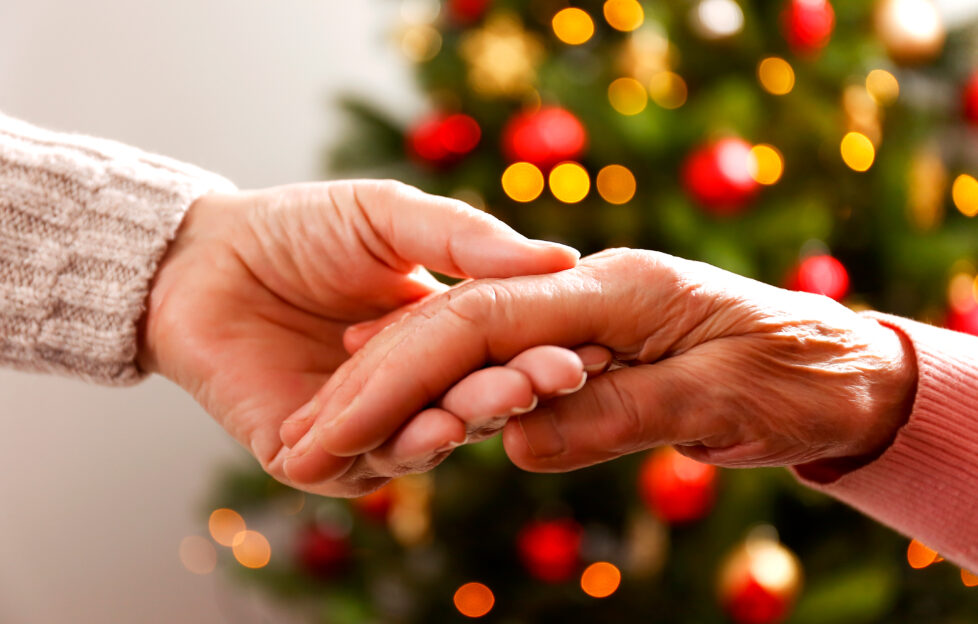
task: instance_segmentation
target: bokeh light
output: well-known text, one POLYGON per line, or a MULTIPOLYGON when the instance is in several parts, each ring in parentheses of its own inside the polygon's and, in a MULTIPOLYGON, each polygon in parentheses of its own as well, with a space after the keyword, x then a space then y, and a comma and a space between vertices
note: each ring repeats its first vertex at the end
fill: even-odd
POLYGON ((637 0, 606 0, 603 7, 603 11, 606 21, 614 28, 620 31, 629 32, 634 30, 641 26, 644 20, 644 10, 637 0))
POLYGON ((613 164, 601 169, 596 178, 596 186, 599 193, 604 200, 612 204, 625 204, 634 197, 636 190, 636 180, 631 171, 624 166, 613 164))
POLYGON ((653 101, 661 107, 670 110, 679 108, 686 102, 688 94, 687 86, 682 77, 672 71, 661 71, 653 75, 649 83, 649 93, 653 101))
POLYGON ((939 557, 937 552, 916 540, 912 540, 908 546, 907 555, 908 562, 912 568, 921 569, 926 567, 938 561, 939 557))
POLYGON ((215 569, 217 560, 217 553, 213 544, 203 536, 194 535, 185 537, 179 545, 178 553, 181 562, 187 570, 195 574, 202 575, 210 573, 215 569))
POLYGON ((238 534, 233 541, 232 550, 235 559, 243 566, 255 569, 263 567, 268 564, 271 556, 271 547, 265 536, 255 530, 247 530, 238 534))
POLYGON ((842 140, 840 149, 843 160, 847 166, 858 172, 863 172, 868 170, 872 166, 875 159, 875 148, 871 140, 864 134, 857 132, 848 132, 842 140))
POLYGON ((795 74, 793 69, 787 61, 779 57, 769 57, 762 60, 758 65, 757 74, 760 83, 765 90, 774 95, 785 95, 791 92, 795 83, 795 74))
POLYGON ((759 183, 765 185, 773 185, 779 181, 784 171, 784 162, 781 154, 775 147, 765 144, 760 144, 753 147, 750 152, 753 159, 753 165, 751 168, 751 176, 759 183))
POLYGON ((578 8, 565 8, 558 12, 552 20, 552 26, 555 34, 561 41, 570 45, 579 45, 588 41, 594 33, 594 24, 587 12, 578 8))
POLYGON ((226 508, 220 508, 212 512, 208 521, 208 528, 211 536, 217 543, 226 546, 232 546, 236 535, 246 530, 246 525, 244 519, 236 511, 226 508))
POLYGON ((621 581, 621 573, 619 569, 611 563, 605 562, 597 562, 587 567, 581 577, 581 588, 587 595, 597 598, 604 598, 609 596, 617 590, 621 581))
POLYGON ((572 162, 566 162, 556 166, 549 174, 549 185, 554 197, 565 203, 576 203, 584 199, 590 191, 590 179, 586 170, 579 164, 572 162))
POLYGON ((962 568, 961 571, 961 577, 963 584, 967 587, 978 587, 978 575, 971 572, 962 568))
POLYGON ((957 176, 952 186, 952 198, 955 205, 960 212, 969 218, 978 215, 978 180, 972 176, 965 174, 957 176))
POLYGON ((948 289, 948 301, 951 308, 958 313, 966 313, 972 310, 978 302, 975 297, 975 278, 974 273, 967 271, 962 271, 953 275, 949 282, 948 289))
POLYGON ((876 101, 879 105, 887 105, 892 103, 898 98, 900 90, 899 83, 895 76, 891 73, 885 70, 879 69, 874 69, 867 74, 866 83, 866 88, 869 93, 876 101))
POLYGON ((646 108, 648 97, 646 90, 637 79, 625 77, 614 80, 608 88, 608 96, 611 106, 619 113, 625 115, 634 115, 640 113, 646 108))
POLYGON ((693 27, 699 35, 706 39, 720 39, 732 36, 740 32, 744 25, 744 15, 740 6, 733 0, 701 0, 690 16, 693 27))
POLYGON ((517 162, 507 167, 502 176, 502 187, 507 196, 518 202, 530 202, 537 198, 543 191, 545 184, 543 175, 539 168, 529 162, 517 162))
POLYGON ((401 34, 400 47, 405 56, 413 62, 423 62, 431 60, 440 52, 442 45, 442 37, 438 30, 428 24, 420 24, 406 27, 401 34))
POLYGON ((467 617, 476 618, 484 616, 491 611, 495 601, 493 593, 486 585, 476 582, 471 582, 465 584, 458 588, 454 595, 454 603, 459 612, 467 617))

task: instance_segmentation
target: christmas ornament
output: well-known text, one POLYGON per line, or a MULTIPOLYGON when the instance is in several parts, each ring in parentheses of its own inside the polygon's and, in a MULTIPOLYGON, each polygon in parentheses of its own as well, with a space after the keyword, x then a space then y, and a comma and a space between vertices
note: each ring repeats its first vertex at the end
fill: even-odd
POLYGON ((738 624, 774 624, 785 621, 790 612, 801 585, 801 566, 796 556, 776 540, 768 537, 748 538, 745 543, 730 554, 721 568, 719 593, 723 608, 731 619, 738 624))
POLYGON ((835 11, 828 0, 790 0, 782 15, 782 25, 785 38, 795 52, 802 55, 812 55, 817 53, 827 45, 833 32, 835 24, 835 11))
POLYGON ((520 559, 527 570, 532 576, 542 581, 553 583, 565 581, 574 576, 578 566, 583 533, 581 527, 571 519, 559 519, 533 522, 524 527, 520 532, 517 539, 517 548, 520 559))
POLYGON ((461 25, 469 25, 479 20, 485 13, 488 8, 491 4, 493 0, 448 0, 448 12, 453 21, 461 25))
POLYGON ((754 196, 759 188, 758 182, 754 179, 753 172, 755 163, 751 154, 751 145, 739 138, 727 138, 706 145, 693 151, 686 160, 682 172, 683 185, 688 194, 708 211, 716 215, 727 215, 739 213, 754 196))
POLYGON ((963 110, 965 118, 973 124, 978 125, 978 71, 975 71, 966 84, 962 94, 963 104, 963 110))
POLYGON ((544 107, 537 111, 521 113, 514 116, 507 122, 502 132, 502 147, 507 158, 512 162, 521 161, 528 162, 543 168, 548 168, 559 162, 578 159, 586 148, 588 140, 587 132, 583 124, 570 111, 557 107, 544 107))
POLYGON ((898 63, 909 65, 925 63, 934 60, 942 51, 946 36, 946 30, 939 10, 933 0, 881 0, 876 7, 874 18, 876 33, 891 58, 898 63))
POLYGON ((325 579, 334 577, 345 570, 352 561, 352 547, 344 532, 332 527, 313 524, 302 529, 297 536, 296 543, 296 558, 301 568, 311 575, 325 579))
POLYGON ((538 37, 525 29, 519 19, 506 13, 496 13, 479 29, 466 33, 459 44, 459 53, 467 63, 469 85, 478 94, 489 97, 511 97, 523 95, 532 89, 536 79, 536 70, 544 51, 543 46, 538 37))
POLYGON ((716 468, 685 457, 671 447, 664 447, 650 453, 640 469, 639 480, 640 493, 648 508, 659 518, 667 523, 676 524, 688 523, 702 518, 709 512, 713 505, 715 497, 716 468))
POLYGON ((787 287, 793 290, 824 295, 836 300, 841 300, 849 290, 849 277, 847 271, 842 263, 828 254, 818 254, 804 259, 790 275, 787 281, 787 287))
POLYGON ((408 140, 411 152, 425 163, 443 167, 455 163, 477 146, 481 137, 481 130, 475 119, 463 114, 451 114, 437 113, 423 120, 410 130, 408 140))

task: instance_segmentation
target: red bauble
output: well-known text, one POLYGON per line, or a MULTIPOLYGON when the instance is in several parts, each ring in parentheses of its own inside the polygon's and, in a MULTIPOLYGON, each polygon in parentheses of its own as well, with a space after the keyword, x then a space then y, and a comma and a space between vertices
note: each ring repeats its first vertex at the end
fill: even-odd
POLYGON ((684 187, 688 194, 709 212, 718 215, 729 215, 741 212, 758 191, 760 185, 754 178, 752 170, 753 162, 750 144, 738 138, 726 138, 706 145, 693 151, 685 161, 682 172, 682 176, 684 187))
POLYGON ((463 114, 450 114, 438 113, 424 119, 410 130, 408 137, 409 149, 417 157, 424 162, 436 166, 447 166, 453 164, 476 148, 481 138, 481 130, 475 119, 463 114))
POLYGON ((947 328, 952 330, 971 334, 978 335, 978 305, 974 305, 965 310, 959 310, 952 308, 949 312, 946 319, 945 324, 947 328))
POLYGON ((373 492, 364 496, 352 499, 352 503, 355 508, 368 518, 377 522, 385 522, 393 504, 393 496, 392 487, 388 484, 373 492))
POLYGON ((835 26, 835 11, 828 0, 790 0, 782 15, 782 23, 785 37, 789 44, 797 53, 808 55, 816 53, 828 44, 835 26))
POLYGON ((832 256, 824 254, 809 257, 802 261, 789 277, 787 285, 789 289, 824 295, 836 300, 840 300, 847 294, 850 284, 849 275, 843 264, 832 256))
POLYGON ((645 503, 654 514, 667 523, 678 524, 687 523, 703 518, 713 506, 715 495, 716 467, 701 463, 682 455, 670 447, 664 447, 650 453, 640 469, 639 482, 640 493, 645 503))
POLYGON ((524 527, 520 532, 517 539, 518 554, 523 564, 531 575, 542 581, 554 583, 565 581, 574 576, 578 568, 583 531, 577 523, 569 519, 559 519, 533 522, 524 527))
POLYGON ((973 124, 978 125, 978 71, 975 71, 967 82, 963 91, 963 111, 965 118, 973 124))
POLYGON ((333 528, 316 525, 310 525, 301 530, 297 537, 296 544, 296 557, 301 567, 310 574, 324 579, 334 577, 347 569, 352 559, 352 547, 346 535, 342 532, 333 528))
POLYGON ((451 18, 456 22, 463 25, 472 24, 481 18, 493 0, 449 0, 448 7, 451 18))
POLYGON ((721 569, 719 593, 724 610, 736 624, 776 624, 784 621, 790 612, 801 585, 801 567, 793 553, 775 540, 753 539, 735 550, 727 559, 721 569))
POLYGON ((544 107, 537 111, 517 114, 508 121, 502 132, 502 145, 505 155, 511 162, 526 161, 543 168, 547 168, 560 162, 570 160, 577 160, 587 147, 588 137, 585 127, 572 113, 560 107, 544 107))

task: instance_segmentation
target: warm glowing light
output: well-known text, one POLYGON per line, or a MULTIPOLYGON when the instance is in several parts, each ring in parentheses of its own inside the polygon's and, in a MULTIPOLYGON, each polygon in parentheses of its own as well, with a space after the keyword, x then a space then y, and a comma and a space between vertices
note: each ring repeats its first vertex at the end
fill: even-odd
POLYGON ((784 164, 782 155, 777 149, 770 145, 765 144, 761 144, 753 147, 750 152, 753 159, 751 170, 751 175, 758 183, 766 185, 773 185, 779 181, 784 171, 784 164))
POLYGON ((681 107, 686 101, 688 94, 687 85, 681 76, 670 71, 659 71, 651 78, 649 84, 649 93, 653 101, 662 108, 671 110, 681 107))
POLYGON ((577 203, 586 197, 590 189, 590 179, 588 173, 581 165, 571 162, 567 162, 556 166, 549 175, 549 185, 552 193, 559 200, 565 203, 577 203))
POLYGON ((759 63, 757 71, 758 78, 763 88, 770 93, 774 95, 785 95, 791 92, 795 83, 795 74, 793 69, 787 61, 779 57, 769 57, 764 59, 759 63))
POLYGON ((583 591, 590 596, 597 598, 602 598, 607 597, 614 593, 619 587, 621 580, 621 573, 619 569, 611 563, 605 562, 597 562, 587 567, 583 573, 581 579, 581 586, 583 591))
POLYGON ((217 553, 213 543, 201 536, 186 536, 181 542, 178 550, 180 561, 188 571, 200 575, 208 574, 214 570, 217 562, 217 553))
POLYGON ((481 583, 473 582, 465 584, 458 588, 454 595, 454 603, 459 612, 468 617, 475 618, 481 617, 487 614, 493 607, 495 600, 493 593, 487 586, 481 583))
POLYGON ((948 288, 948 298, 950 307, 960 313, 966 313, 972 310, 976 305, 974 280, 974 275, 966 272, 961 272, 955 274, 950 280, 948 288))
POLYGON ((736 34, 742 30, 744 23, 744 15, 739 5, 733 0, 702 0, 690 15, 695 30, 703 37, 707 39, 722 39, 736 34))
POLYGON ((438 18, 441 8, 441 4, 436 0, 403 0, 400 10, 401 17, 404 22, 410 24, 429 24, 434 22, 438 18))
POLYGON ((978 180, 970 175, 962 174, 956 178, 952 186, 952 198, 955 205, 960 212, 966 216, 971 217, 978 215, 978 180))
POLYGON ((608 97, 612 107, 618 112, 624 115, 634 115, 640 113, 646 108, 648 96, 644 87, 639 81, 633 78, 618 78, 609 85, 608 92, 608 97))
POLYGON ((910 566, 916 569, 922 569, 934 563, 938 560, 938 553, 916 540, 912 540, 908 546, 907 557, 910 566))
POLYGON ((855 171, 862 172, 867 171, 872 165, 875 159, 875 149, 872 143, 868 137, 861 133, 855 132, 850 132, 846 134, 841 143, 841 153, 845 164, 855 171))
POLYGON ((610 25, 617 30, 627 32, 632 31, 641 26, 644 20, 644 10, 637 0, 608 0, 604 3, 603 10, 605 18, 610 25))
POLYGON ((232 546, 235 536, 246 529, 246 525, 244 520, 238 513, 233 510, 225 508, 221 508, 212 512, 209 518, 208 525, 209 531, 213 539, 219 544, 226 546, 232 546))
POLYGON ((636 179, 630 170, 623 166, 613 164, 605 167, 600 170, 596 178, 596 186, 599 193, 604 200, 613 204, 625 204, 634 197, 636 190, 636 179))
POLYGON ((271 556, 271 549, 268 540, 259 532, 252 530, 247 530, 240 533, 235 537, 232 549, 235 559, 242 565, 249 568, 261 568, 268 564, 271 556))
POLYGON ((507 167, 502 176, 502 187, 507 196, 518 202, 529 202, 537 198, 543 191, 545 184, 542 172, 533 164, 526 162, 518 162, 507 167))
POLYGON ((885 70, 879 69, 874 69, 867 75, 866 82, 866 88, 870 95, 881 105, 887 105, 892 103, 898 98, 900 90, 899 83, 895 76, 891 73, 885 70))
POLYGON ((416 62, 424 62, 432 59, 440 52, 442 45, 442 38, 438 30, 428 24, 410 26, 403 31, 400 43, 402 51, 409 60, 416 62))
POLYGON ((978 574, 975 574, 964 569, 961 569, 961 578, 964 585, 968 587, 974 587, 978 586, 978 574))
POLYGON ((555 34, 561 41, 570 45, 579 45, 588 41, 594 33, 594 24, 587 12, 578 8, 565 8, 558 12, 552 20, 552 26, 555 34))

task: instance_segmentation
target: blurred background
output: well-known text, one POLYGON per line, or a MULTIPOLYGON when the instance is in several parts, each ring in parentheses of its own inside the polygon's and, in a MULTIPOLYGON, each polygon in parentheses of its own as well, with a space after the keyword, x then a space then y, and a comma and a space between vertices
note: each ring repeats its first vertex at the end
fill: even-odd
MULTIPOLYGON (((595 1, 421 0, 124 3, 118 0, 0 4, 0 110, 39 124, 113 138, 216 170, 244 188, 357 174, 391 175, 487 209, 532 236, 562 239, 590 252, 610 245, 643 246, 704 260, 763 280, 978 333, 975 274, 978 202, 978 7, 971 0, 595 1)), ((350 503, 304 497, 268 480, 187 396, 159 379, 123 391, 0 371, 0 453, 9 474, 0 484, 0 622, 260 622, 443 622, 475 617, 507 622, 630 621, 711 622, 978 622, 978 577, 795 483, 785 471, 714 471, 664 450, 564 476, 520 475, 492 442, 465 449, 431 476, 402 479, 371 497, 350 503)))

